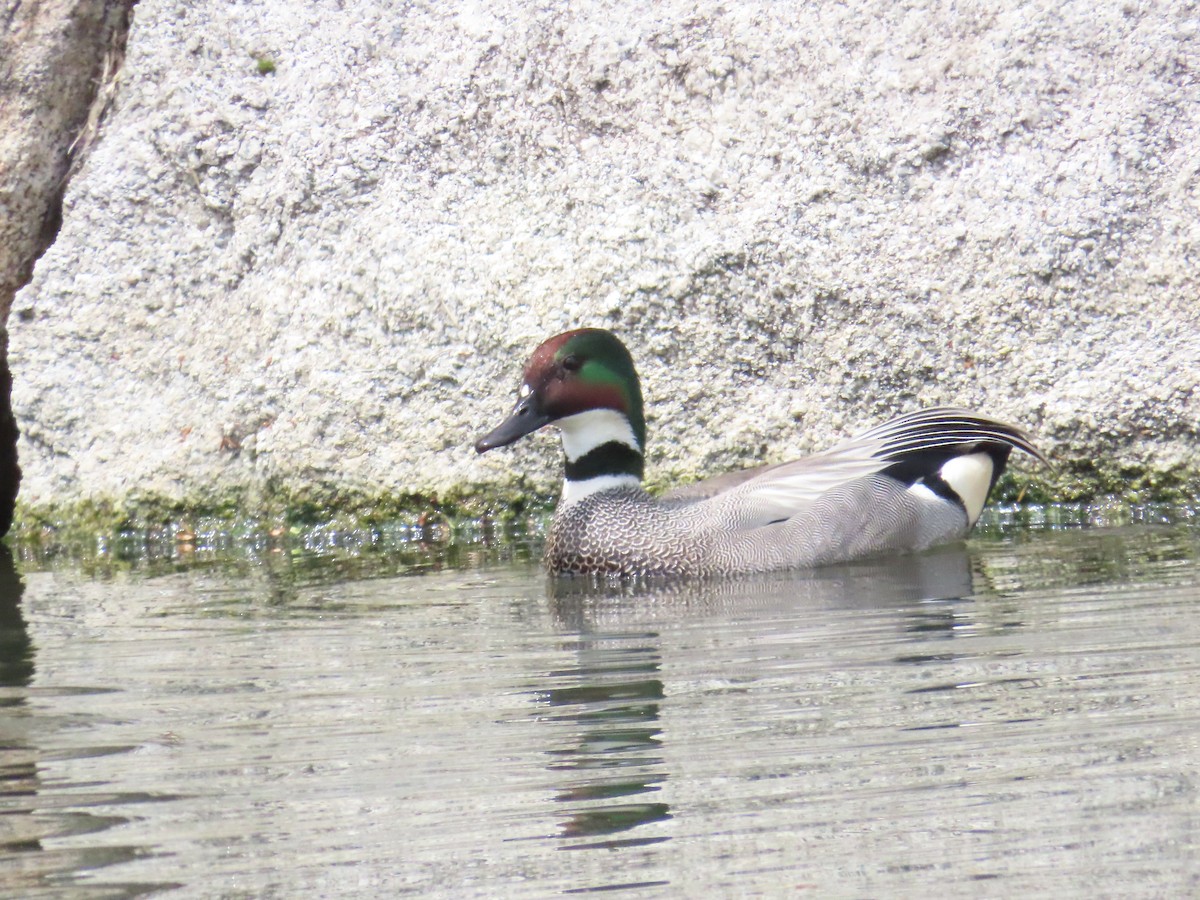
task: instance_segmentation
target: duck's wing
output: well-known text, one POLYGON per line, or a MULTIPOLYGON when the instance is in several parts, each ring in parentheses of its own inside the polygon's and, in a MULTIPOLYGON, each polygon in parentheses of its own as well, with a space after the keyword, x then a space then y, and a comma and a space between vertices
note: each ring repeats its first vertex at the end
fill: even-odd
POLYGON ((971 525, 978 517, 988 494, 1004 469, 1012 448, 1020 449, 1045 463, 1045 459, 1022 429, 967 410, 945 407, 904 414, 817 455, 738 474, 722 490, 707 494, 712 514, 744 528, 785 521, 800 513, 822 497, 861 478, 882 474, 903 487, 922 487, 937 499, 962 505, 971 525))
POLYGON ((708 499, 731 489, 747 481, 774 470, 788 463, 777 463, 728 472, 696 482, 677 487, 663 493, 660 498, 664 503, 688 503, 708 499))

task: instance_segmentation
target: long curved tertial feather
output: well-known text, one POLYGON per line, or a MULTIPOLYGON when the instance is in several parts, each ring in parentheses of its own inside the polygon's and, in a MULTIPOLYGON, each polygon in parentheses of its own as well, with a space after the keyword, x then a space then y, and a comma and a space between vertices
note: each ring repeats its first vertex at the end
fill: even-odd
POLYGON ((900 416, 818 454, 790 462, 734 473, 694 485, 664 499, 680 502, 690 501, 729 507, 725 514, 734 517, 742 527, 770 524, 791 518, 819 498, 851 482, 894 468, 896 463, 929 455, 944 461, 949 456, 983 450, 1000 454, 1000 465, 1014 446, 1045 462, 1024 431, 987 417, 956 408, 935 408, 900 416))
POLYGON ((1046 464, 1046 459, 1021 429, 963 409, 947 407, 923 410, 903 415, 882 424, 847 442, 852 445, 876 441, 878 447, 871 455, 884 459, 895 460, 907 455, 953 448, 978 442, 998 444, 1020 449, 1046 464))

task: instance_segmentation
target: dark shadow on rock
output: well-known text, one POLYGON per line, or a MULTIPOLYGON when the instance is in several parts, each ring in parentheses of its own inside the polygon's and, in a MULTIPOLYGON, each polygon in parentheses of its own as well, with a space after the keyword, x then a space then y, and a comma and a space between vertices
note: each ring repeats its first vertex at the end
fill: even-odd
MULTIPOLYGON (((17 452, 18 429, 11 405, 12 379, 8 364, 8 335, 6 329, 0 328, 0 536, 7 534, 12 524, 21 475, 17 452)), ((8 565, 11 570, 11 560, 8 565)))

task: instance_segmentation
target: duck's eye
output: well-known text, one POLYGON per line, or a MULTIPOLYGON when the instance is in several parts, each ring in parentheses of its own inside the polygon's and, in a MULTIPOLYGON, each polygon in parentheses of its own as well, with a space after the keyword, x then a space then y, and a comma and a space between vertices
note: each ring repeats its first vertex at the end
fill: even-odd
POLYGON ((582 368, 583 362, 578 356, 572 354, 572 355, 565 356, 561 362, 562 367, 567 371, 574 372, 579 370, 582 368))

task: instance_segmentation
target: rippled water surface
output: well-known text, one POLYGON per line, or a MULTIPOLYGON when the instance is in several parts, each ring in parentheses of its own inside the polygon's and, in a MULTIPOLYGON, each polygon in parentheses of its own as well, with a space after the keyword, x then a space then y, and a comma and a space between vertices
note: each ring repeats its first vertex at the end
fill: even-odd
POLYGON ((530 896, 622 890, 632 896, 1184 896, 1200 894, 1200 531, 1194 526, 995 532, 931 555, 778 577, 662 589, 552 585, 531 563, 511 562, 444 570, 381 557, 364 563, 275 550, 228 560, 134 566, 0 561, 0 895, 28 897, 119 897, 157 890, 183 896, 530 896))

